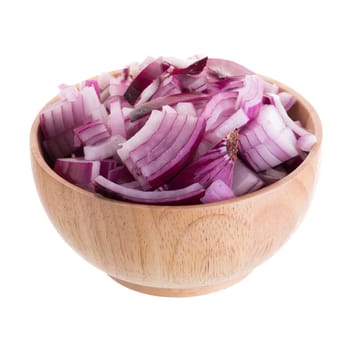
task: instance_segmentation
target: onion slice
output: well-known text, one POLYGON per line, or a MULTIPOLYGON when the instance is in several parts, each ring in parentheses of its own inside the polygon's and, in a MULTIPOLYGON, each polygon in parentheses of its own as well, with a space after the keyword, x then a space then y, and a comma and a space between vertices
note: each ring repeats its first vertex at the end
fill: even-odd
POLYGON ((231 188, 223 181, 219 179, 217 180, 216 180, 206 189, 205 194, 201 199, 202 204, 203 203, 210 203, 225 200, 230 199, 234 197, 234 194, 231 188))
POLYGON ((272 99, 275 106, 287 126, 298 136, 303 138, 299 141, 298 146, 302 146, 301 150, 309 152, 314 144, 317 142, 316 137, 296 122, 290 118, 282 103, 280 96, 273 94, 268 94, 272 99))
POLYGON ((218 78, 223 78, 235 76, 243 76, 249 74, 254 74, 252 71, 245 67, 235 62, 227 60, 221 59, 212 58, 208 58, 206 67, 208 71, 208 73, 213 75, 218 78))
POLYGON ((264 105, 261 109, 257 117, 240 130, 240 152, 243 157, 255 171, 262 171, 280 164, 298 155, 297 142, 297 138, 285 123, 275 106, 271 105, 264 105))
POLYGON ((206 65, 208 59, 207 55, 203 57, 196 57, 192 59, 185 60, 181 60, 177 58, 173 57, 168 57, 164 58, 165 61, 171 65, 175 67, 172 72, 172 74, 183 74, 196 75, 201 73, 206 65))
POLYGON ((257 190, 263 187, 265 184, 258 174, 247 166, 238 158, 235 163, 234 175, 233 184, 233 191, 236 196, 240 196, 257 190))
POLYGON ((175 190, 163 190, 145 191, 120 185, 109 180, 102 176, 97 176, 94 182, 96 192, 100 193, 107 197, 126 200, 133 202, 153 204, 163 205, 168 204, 193 204, 198 203, 200 198, 204 195, 205 190, 200 184, 196 183, 181 189, 175 190))
POLYGON ((92 182, 100 173, 101 164, 100 161, 88 161, 83 159, 71 158, 60 158, 56 160, 54 166, 54 171, 59 175, 68 181, 80 187, 92 190, 92 182))
POLYGON ((101 120, 94 120, 89 122, 74 129, 74 133, 81 143, 81 144, 86 145, 92 145, 102 141, 106 139, 110 136, 110 134, 105 125, 101 120))
POLYGON ((124 94, 124 98, 132 105, 134 105, 137 99, 146 88, 164 72, 169 68, 169 64, 165 62, 162 58, 157 58, 159 59, 154 60, 141 70, 128 87, 124 94))
POLYGON ((120 146, 125 140, 122 136, 118 135, 114 135, 96 144, 92 145, 88 145, 84 147, 84 158, 87 160, 102 160, 113 156, 117 154, 117 151, 120 146))

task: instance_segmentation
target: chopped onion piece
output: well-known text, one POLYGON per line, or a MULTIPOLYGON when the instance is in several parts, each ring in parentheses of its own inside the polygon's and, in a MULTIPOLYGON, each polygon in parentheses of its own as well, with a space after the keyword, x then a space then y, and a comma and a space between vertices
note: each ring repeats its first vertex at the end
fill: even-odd
POLYGON ((110 136, 110 134, 105 125, 101 120, 95 120, 89 122, 74 129, 75 134, 83 145, 93 145, 106 139, 110 136))
POLYGON ((309 135, 310 133, 304 128, 296 122, 290 118, 284 107, 282 103, 279 95, 272 94, 268 94, 270 95, 276 108, 283 119, 285 123, 296 135, 300 136, 309 135))
POLYGON ((100 88, 97 80, 93 79, 91 79, 83 81, 82 86, 82 88, 87 87, 93 87, 99 100, 100 101, 101 101, 100 94, 100 88))
POLYGON ((239 64, 238 63, 227 60, 222 59, 208 58, 207 62, 207 66, 206 66, 209 72, 209 73, 214 75, 218 78, 222 78, 234 76, 240 76, 249 74, 253 74, 253 72, 239 64))
POLYGON ((311 134, 307 134, 299 137, 297 141, 297 145, 299 149, 306 152, 310 152, 312 148, 312 147, 317 141, 315 135, 311 134))
POLYGON ((258 174, 245 165, 240 159, 237 159, 235 163, 234 175, 233 184, 233 191, 236 196, 240 196, 255 191, 264 186, 264 182, 258 175, 258 174))
POLYGON ((265 84, 261 78, 256 75, 246 75, 244 81, 244 85, 239 91, 236 103, 236 109, 241 108, 245 111, 249 118, 255 118, 258 114, 262 103, 265 84))
POLYGON ((156 79, 165 71, 169 68, 169 65, 160 58, 154 60, 141 70, 131 83, 124 94, 124 98, 133 106, 137 99, 145 89, 148 86, 156 79))
POLYGON ((202 204, 203 203, 210 203, 225 200, 230 199, 234 197, 234 194, 232 190, 226 183, 219 179, 214 181, 213 181, 210 186, 206 189, 205 194, 201 199, 202 204))
POLYGON ((84 188, 92 188, 92 182, 100 173, 100 169, 101 163, 98 161, 89 161, 81 159, 71 158, 59 158, 55 160, 54 168, 55 172, 68 181, 74 184, 84 188))
MULTIPOLYGON (((296 98, 292 95, 290 93, 284 92, 279 92, 278 95, 283 106, 286 111, 287 111, 295 104, 296 100, 296 98)), ((270 93, 276 94, 278 92, 274 92, 270 91, 270 93)))
POLYGON ((143 90, 138 100, 135 104, 135 106, 136 108, 149 100, 155 93, 158 89, 160 84, 160 80, 161 79, 157 78, 149 85, 143 90))
POLYGON ((240 130, 240 151, 242 155, 253 168, 257 171, 262 171, 282 163, 298 154, 297 145, 297 140, 294 134, 286 125, 284 121, 278 112, 275 106, 271 105, 263 105, 257 117, 240 130))
POLYGON ((196 75, 202 72, 202 71, 206 65, 208 59, 207 55, 203 57, 194 57, 193 59, 183 60, 178 59, 174 57, 170 57, 164 58, 165 61, 171 65, 175 67, 175 68, 172 72, 172 74, 180 74, 178 73, 185 74, 196 75))
POLYGON ((134 181, 134 178, 129 171, 124 165, 120 165, 116 167, 111 169, 110 169, 107 175, 103 175, 101 172, 101 176, 102 175, 111 181, 120 184, 128 183, 134 181))
POLYGON ((93 145, 88 145, 84 147, 84 158, 87 160, 100 160, 114 156, 117 152, 117 151, 120 147, 120 146, 125 140, 122 136, 118 135, 114 135, 103 141, 93 145))
POLYGON ((120 135, 125 138, 127 137, 126 131, 125 118, 121 107, 121 103, 119 98, 118 98, 110 104, 109 124, 111 133, 113 135, 120 135))

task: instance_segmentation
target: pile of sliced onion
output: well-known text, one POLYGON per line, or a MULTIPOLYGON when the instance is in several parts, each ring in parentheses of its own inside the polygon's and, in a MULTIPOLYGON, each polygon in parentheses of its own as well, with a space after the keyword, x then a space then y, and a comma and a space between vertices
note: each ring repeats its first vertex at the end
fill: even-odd
POLYGON ((89 191, 120 200, 140 203, 169 205, 209 203, 233 198, 258 190, 279 180, 290 173, 302 162, 317 140, 301 123, 290 118, 288 112, 297 100, 289 93, 280 90, 276 84, 271 84, 241 65, 230 61, 199 56, 184 60, 171 57, 148 58, 140 64, 133 63, 118 74, 103 73, 97 78, 83 81, 79 87, 61 85, 58 99, 40 112, 40 125, 43 137, 43 146, 56 172, 66 180, 89 191))

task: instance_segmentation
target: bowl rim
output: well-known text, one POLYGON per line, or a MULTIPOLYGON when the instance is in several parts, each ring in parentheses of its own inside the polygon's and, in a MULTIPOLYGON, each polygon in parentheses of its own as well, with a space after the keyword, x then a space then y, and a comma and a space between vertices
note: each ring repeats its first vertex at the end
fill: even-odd
MULTIPOLYGON (((310 161, 317 157, 321 147, 322 141, 322 124, 317 112, 311 104, 306 99, 293 89, 286 85, 272 78, 259 74, 257 74, 270 83, 275 83, 284 91, 290 92, 303 107, 307 110, 314 129, 313 133, 316 137, 317 141, 302 163, 295 169, 283 178, 274 183, 253 192, 230 199, 205 204, 175 205, 166 205, 139 203, 134 203, 106 197, 83 189, 71 183, 60 176, 52 169, 43 156, 42 147, 39 142, 40 134, 40 110, 35 118, 30 131, 30 148, 31 156, 43 170, 47 174, 62 185, 69 188, 71 190, 94 200, 98 199, 104 201, 108 202, 112 205, 127 207, 132 206, 139 209, 152 208, 152 210, 162 210, 166 209, 179 210, 184 210, 193 209, 197 210, 207 208, 220 207, 227 204, 231 204, 248 201, 255 197, 262 197, 280 188, 285 186, 300 174, 310 161)), ((58 94, 44 105, 41 110, 55 101, 58 98, 58 94)), ((115 75, 121 71, 113 71, 112 74, 115 75)))

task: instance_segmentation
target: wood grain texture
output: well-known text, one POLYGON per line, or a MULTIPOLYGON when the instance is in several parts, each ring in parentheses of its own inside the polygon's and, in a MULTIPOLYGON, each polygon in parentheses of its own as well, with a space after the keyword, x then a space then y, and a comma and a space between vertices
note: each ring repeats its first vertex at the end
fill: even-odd
POLYGON ((297 103, 291 112, 293 117, 300 120, 310 130, 315 133, 318 141, 306 159, 296 170, 280 181, 254 193, 234 199, 212 204, 188 206, 157 206, 127 203, 98 196, 76 187, 57 175, 46 163, 40 146, 39 121, 38 116, 33 123, 30 139, 30 147, 33 174, 39 196, 50 219, 57 230, 71 247, 86 260, 126 286, 144 293, 167 296, 185 296, 203 294, 224 288, 242 279, 253 269, 276 252, 285 242, 301 222, 311 201, 317 178, 322 137, 321 124, 316 112, 308 102, 294 91, 274 80, 283 90, 292 92, 297 98, 297 103))

